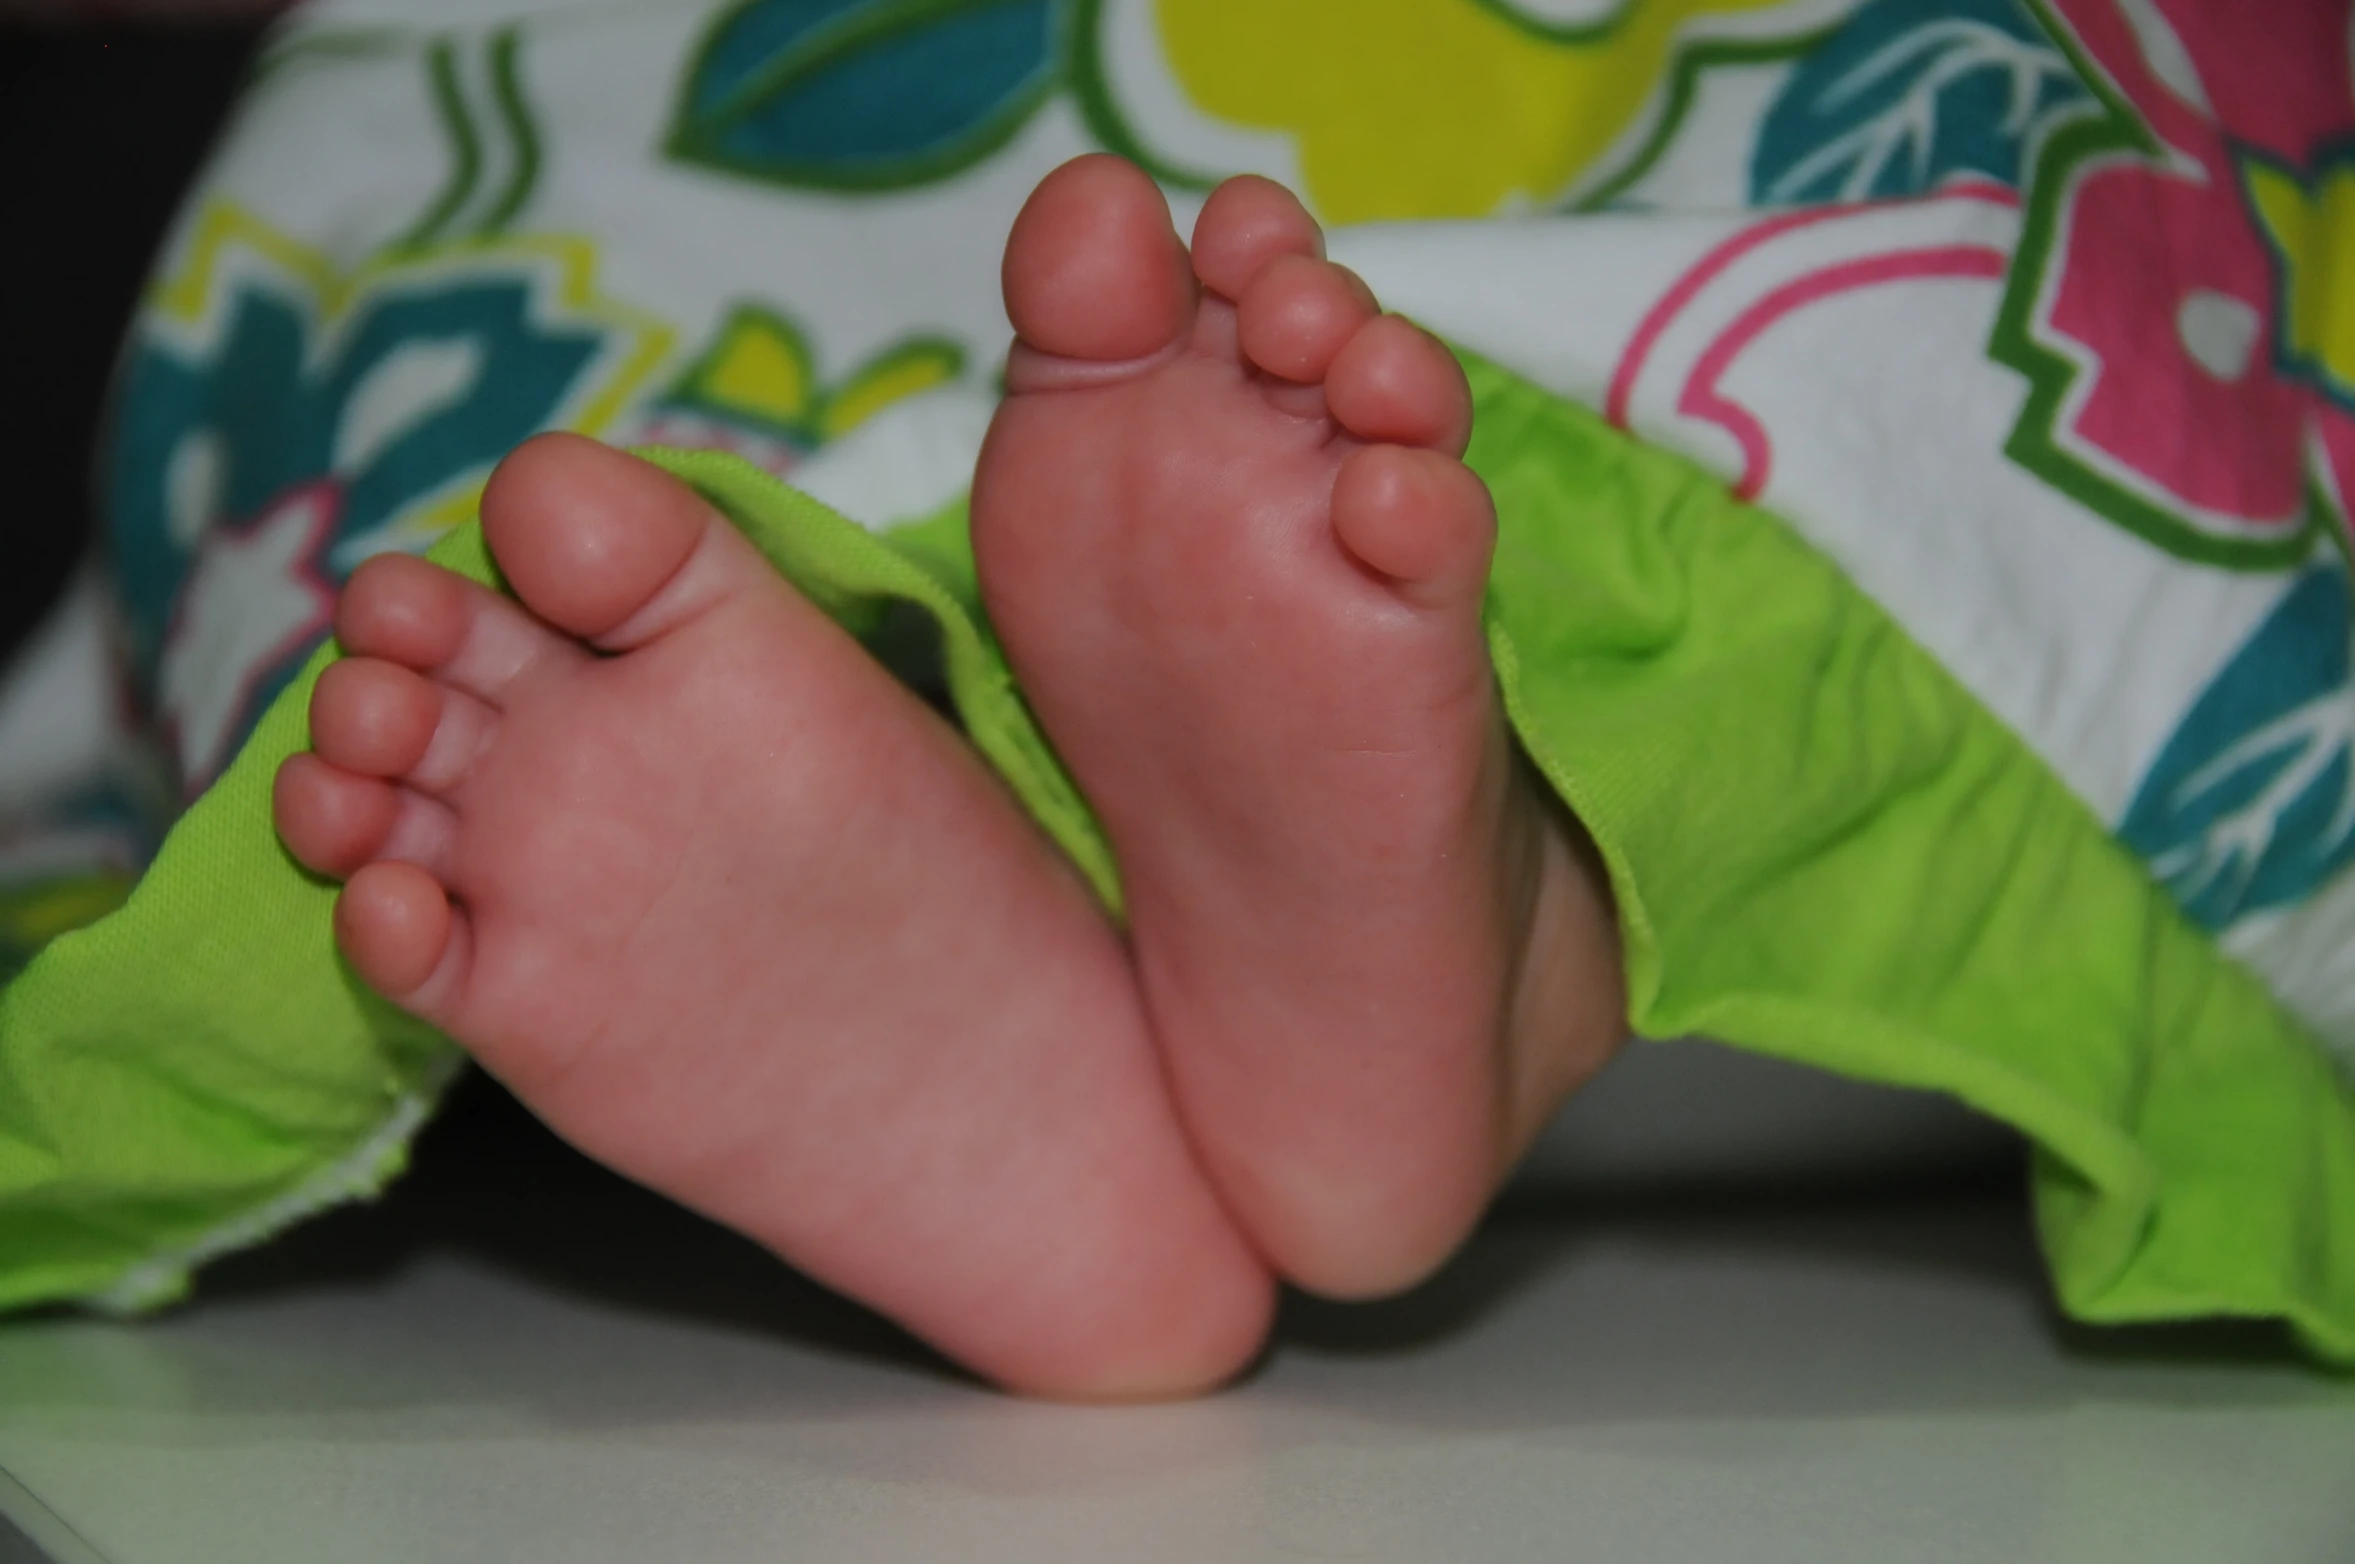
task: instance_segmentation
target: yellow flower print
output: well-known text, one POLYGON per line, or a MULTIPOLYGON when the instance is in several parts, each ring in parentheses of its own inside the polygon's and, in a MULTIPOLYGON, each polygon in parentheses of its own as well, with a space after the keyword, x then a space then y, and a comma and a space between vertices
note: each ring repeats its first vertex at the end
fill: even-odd
POLYGON ((2280 332, 2282 354, 2293 371, 2301 369, 2344 404, 2355 405, 2355 148, 2317 169, 2310 179, 2254 156, 2243 155, 2240 170, 2248 203, 2273 253, 2279 275, 2283 315, 2280 332))
POLYGON ((1329 222, 1477 216, 1557 197, 1629 131, 1669 75, 1688 24, 1698 19, 1770 11, 1786 0, 1631 0, 1609 21, 1588 28, 1550 28, 1520 18, 1499 0, 1157 0, 1157 23, 1169 69, 1199 111, 1229 122, 1292 137, 1307 197, 1329 222))

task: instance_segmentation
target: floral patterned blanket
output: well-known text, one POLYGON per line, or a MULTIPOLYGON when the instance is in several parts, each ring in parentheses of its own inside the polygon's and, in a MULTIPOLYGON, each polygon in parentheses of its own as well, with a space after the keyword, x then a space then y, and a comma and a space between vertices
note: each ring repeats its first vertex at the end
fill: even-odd
MULTIPOLYGON (((1219 176, 1261 171, 1298 189, 1385 298, 1459 344, 1483 389, 1482 465, 1506 510, 1491 628, 1524 742, 1604 841, 1627 906, 1639 1030, 1690 1026, 1839 1069, 1954 1091, 2021 1126, 2044 1150, 2040 1208, 2065 1302, 2094 1317, 2277 1312, 2327 1352, 2355 1356, 2355 733, 2348 543, 2355 484, 2355 21, 2345 0, 2279 0, 2255 26, 2237 0, 323 0, 284 25, 165 253, 123 362, 104 484, 126 648, 160 766, 97 778, 1 833, 0 1176, 0 1298, 165 1295, 198 1259, 388 1176, 444 1073, 444 1050, 348 995, 252 1055, 235 1081, 189 1074, 170 1037, 260 1035, 225 994, 326 950, 292 888, 268 958, 196 923, 270 877, 266 823, 224 847, 196 823, 264 714, 300 695, 341 577, 374 551, 456 546, 491 463, 540 428, 733 457, 819 495, 923 567, 966 608, 956 509, 1005 347, 996 246, 1038 176, 1091 147, 1137 159, 1188 209, 1219 176), (1702 859, 1654 843, 1692 799, 1627 792, 1591 739, 1617 673, 1648 658, 1643 707, 1698 730, 1750 708, 1766 726, 1675 762, 1714 799, 1784 777, 1702 859), (1756 970, 1720 971, 1706 942, 1797 883, 1817 951, 1763 936, 1756 970), (91 995, 135 962, 190 974, 179 996, 126 1015, 91 995), (111 1096, 162 1150, 125 1153, 85 1127, 111 1096), (1776 687, 1757 648, 1813 635, 1813 673, 1776 687), (1852 654, 1887 691, 1827 716, 1826 689, 1852 654), (164 822, 203 795, 161 870, 116 914, 164 822), (264 1128, 246 1157, 196 1125, 223 1103, 264 1128), (1856 904, 1917 936, 1867 961, 1856 904), (2047 974, 1985 956, 2010 942, 2081 959, 2047 974), (1618 615, 1632 642, 1580 643, 1562 622, 1618 615), (1763 842, 1781 867, 1734 871, 1763 842)), ((1624 749, 1672 743, 1630 710, 1624 749)), ((1085 857, 1084 806, 1062 834, 1085 857)))

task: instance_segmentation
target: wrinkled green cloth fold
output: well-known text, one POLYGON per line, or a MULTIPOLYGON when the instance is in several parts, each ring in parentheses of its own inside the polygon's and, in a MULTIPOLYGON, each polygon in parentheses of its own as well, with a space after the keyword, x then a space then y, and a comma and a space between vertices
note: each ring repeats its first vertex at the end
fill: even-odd
MULTIPOLYGON (((1679 459, 1636 445, 1578 408, 1472 359, 1479 428, 1470 459, 1494 488, 1502 523, 1485 613, 1505 706, 1526 750, 1596 838, 1619 900, 1634 1029, 1649 1037, 1700 1033, 1860 1077, 1949 1092, 2024 1131, 2036 1148, 2036 1214, 2062 1302, 2081 1318, 2117 1321, 2218 1313, 2281 1317, 2322 1357, 2355 1363, 2355 1101, 2298 1025, 2178 911, 2043 764, 1818 553, 1679 459)), ((329 886, 286 859, 267 818, 271 773, 305 738, 305 707, 325 651, 275 704, 231 770, 183 819, 127 907, 50 945, 0 997, 0 1306, 70 1298, 135 1308, 173 1296, 196 1263, 390 1179, 457 1057, 448 1044, 365 993, 333 955, 329 886)), ((648 451, 720 507, 791 581, 854 631, 871 630, 895 600, 937 620, 947 686, 977 747, 1113 907, 1119 895, 1110 851, 1022 701, 979 609, 962 507, 877 537, 726 455, 648 451)), ((476 527, 447 538, 433 557, 481 581, 495 579, 476 527)))
POLYGON ((2062 1303, 2081 1319, 2115 1322, 2220 1314, 2282 1317, 2322 1356, 2355 1363, 2355 1102, 2316 1041, 2177 907, 2048 768, 1832 565, 1773 517, 1737 501, 1675 457, 1615 436, 1591 414, 1473 362, 1478 405, 1473 461, 1494 489, 1503 523, 1488 605, 1492 649, 1511 719, 1526 748, 1600 845, 1618 895, 1634 1028, 1645 1036, 1705 1035, 1869 1080, 1946 1091, 2025 1132, 2034 1146, 2038 1227, 2062 1303))

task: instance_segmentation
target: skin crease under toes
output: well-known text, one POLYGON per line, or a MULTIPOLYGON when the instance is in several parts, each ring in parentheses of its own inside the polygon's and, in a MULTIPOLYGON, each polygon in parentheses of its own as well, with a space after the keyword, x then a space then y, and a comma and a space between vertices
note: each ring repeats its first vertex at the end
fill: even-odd
POLYGON ((1266 180, 1230 180, 1206 204, 1188 261, 1156 188, 1130 165, 1094 155, 1051 174, 1017 220, 1003 268, 1008 311, 1020 338, 973 489, 973 537, 985 597, 1029 700, 1105 824, 1123 870, 1137 973, 1182 1117, 1228 1204, 1282 1275, 1318 1292, 1363 1297, 1412 1284, 1453 1251, 1543 1119, 1617 1047, 1625 1021, 1615 926, 1592 851, 1519 763, 1499 713, 1478 614, 1495 526, 1484 487, 1458 460, 1470 429, 1469 393, 1451 355, 1408 322, 1379 315, 1362 281, 1323 260, 1321 236, 1294 199, 1266 180))
POLYGON ((590 1154, 757 1239, 1005 1386, 1050 1396, 1120 1398, 1199 1392, 1234 1374, 1255 1355, 1271 1312, 1271 1278, 1207 1185, 1170 1108, 1122 948, 1087 893, 952 732, 787 586, 690 492, 648 465, 571 436, 525 445, 496 474, 483 502, 486 535, 522 607, 413 560, 372 561, 347 590, 337 628, 349 656, 313 700, 314 748, 281 771, 275 811, 288 848, 317 871, 345 878, 336 933, 353 966, 383 993, 451 1033, 555 1128, 590 1154))

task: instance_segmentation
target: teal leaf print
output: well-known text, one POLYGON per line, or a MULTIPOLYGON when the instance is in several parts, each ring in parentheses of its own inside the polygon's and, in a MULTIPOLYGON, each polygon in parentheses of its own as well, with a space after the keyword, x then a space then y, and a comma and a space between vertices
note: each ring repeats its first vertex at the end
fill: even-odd
POLYGON ((2334 561, 2308 570, 2190 710, 2147 774, 2118 831, 2122 840, 2141 855, 2195 922, 2217 931, 2250 914, 2303 899, 2355 859, 2355 690, 2350 689, 2350 595, 2347 573, 2334 561))
POLYGON ((881 191, 936 181, 971 165, 1010 139, 1060 77, 1061 25, 1059 0, 748 0, 721 16, 692 58, 674 114, 666 150, 676 159, 741 177, 793 186, 881 191))
POLYGON ((530 277, 487 271, 427 289, 392 289, 364 302, 337 331, 322 330, 316 301, 259 281, 240 286, 222 310, 213 347, 191 352, 150 331, 133 338, 119 382, 107 497, 111 553, 142 694, 172 715, 171 665, 216 669, 254 655, 233 704, 212 707, 201 725, 177 716, 184 780, 192 790, 210 779, 319 638, 293 619, 283 643, 257 645, 233 635, 241 655, 191 659, 172 650, 186 640, 192 599, 213 567, 235 555, 260 562, 272 546, 283 578, 332 599, 342 544, 374 544, 380 531, 420 500, 491 466, 516 443, 551 424, 605 343, 596 327, 550 321, 530 277))
POLYGON ((1778 205, 1896 199, 1928 192, 1956 176, 1975 176, 2017 188, 2033 147, 2053 124, 2095 103, 2072 66, 2020 0, 1872 0, 1796 68, 1762 123, 1751 166, 1750 195, 1756 205, 1778 205))

